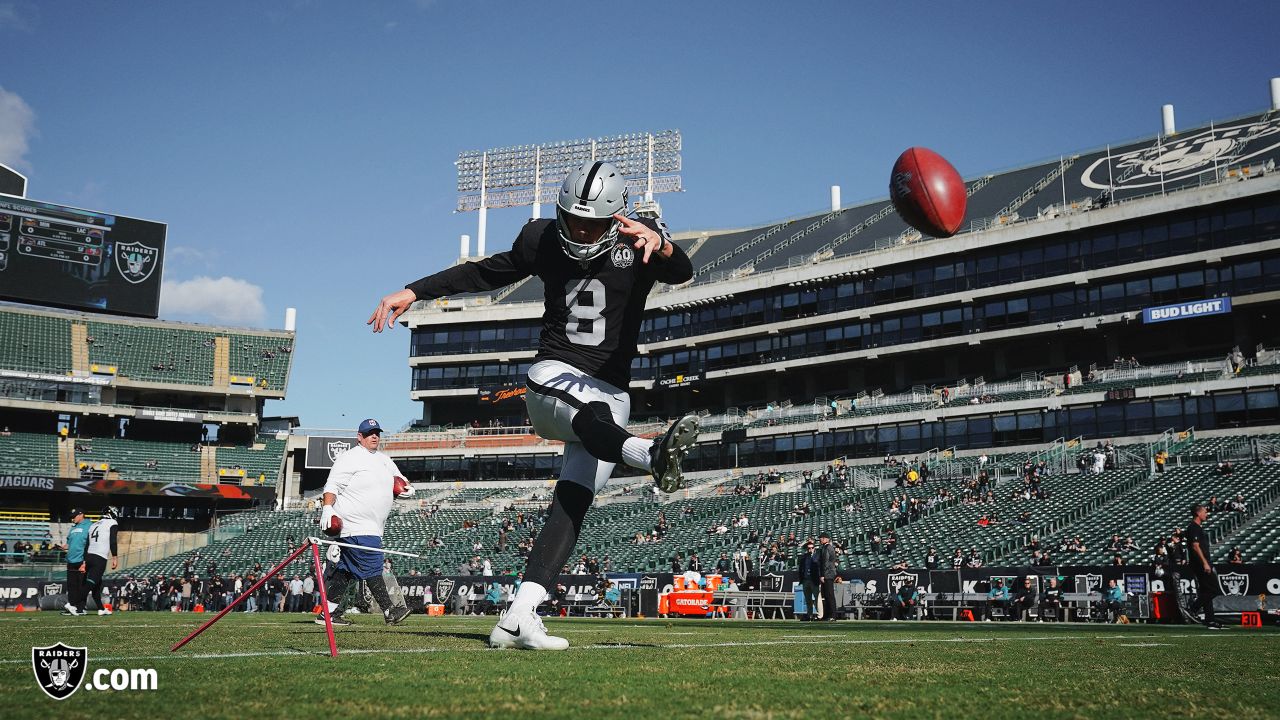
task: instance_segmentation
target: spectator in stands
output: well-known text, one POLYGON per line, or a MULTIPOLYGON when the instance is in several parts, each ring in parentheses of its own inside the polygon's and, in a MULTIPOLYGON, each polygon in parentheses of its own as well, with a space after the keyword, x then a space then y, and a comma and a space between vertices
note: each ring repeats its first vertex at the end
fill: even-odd
POLYGON ((1125 563, 1124 559, 1119 553, 1113 556, 1111 564, 1113 566, 1123 566, 1125 563))
POLYGON ((932 546, 930 546, 924 562, 925 569, 932 571, 939 569, 939 558, 936 549, 932 546))
POLYGON ((671 570, 674 575, 679 575, 683 573, 682 556, 678 553, 671 558, 671 570))
POLYGON ((977 550, 976 546, 970 548, 970 550, 964 561, 965 567, 973 569, 979 568, 983 566, 983 562, 977 550))
POLYGON ((1240 547, 1233 547, 1230 552, 1227 563, 1233 565, 1243 565, 1244 561, 1240 547))
POLYGON ((965 565, 965 558, 962 549, 957 547, 954 551, 951 561, 952 568, 957 570, 963 568, 965 565))
POLYGON ((701 574, 702 572, 702 564, 696 552, 691 554, 690 558, 689 558, 687 570, 701 574))

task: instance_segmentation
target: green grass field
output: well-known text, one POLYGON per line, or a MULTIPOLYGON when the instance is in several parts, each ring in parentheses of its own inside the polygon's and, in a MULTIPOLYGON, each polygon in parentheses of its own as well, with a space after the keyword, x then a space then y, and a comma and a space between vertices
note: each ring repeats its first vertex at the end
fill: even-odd
POLYGON ((1216 633, 1192 627, 971 623, 846 622, 827 624, 689 620, 550 620, 547 627, 574 643, 568 652, 547 653, 489 650, 484 646, 492 619, 412 617, 401 627, 385 628, 378 617, 363 616, 338 632, 339 658, 329 658, 323 629, 300 615, 232 614, 176 654, 168 649, 209 616, 139 613, 67 618, 49 612, 0 616, 0 689, 4 718, 233 718, 524 717, 900 717, 923 718, 1059 717, 1068 718, 1179 717, 1280 718, 1280 632, 1234 628, 1216 633), (64 702, 47 698, 33 679, 30 648, 58 643, 89 647, 89 668, 155 668, 159 687, 149 692, 80 689, 64 702))

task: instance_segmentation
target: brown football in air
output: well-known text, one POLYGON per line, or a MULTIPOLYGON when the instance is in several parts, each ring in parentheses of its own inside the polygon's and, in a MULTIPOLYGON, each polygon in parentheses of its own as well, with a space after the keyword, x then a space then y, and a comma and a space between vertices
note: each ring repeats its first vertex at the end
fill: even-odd
POLYGON ((950 237, 958 232, 964 221, 967 203, 966 188, 960 175, 948 161, 936 152, 922 147, 912 147, 903 152, 894 164, 890 184, 890 196, 895 209, 905 222, 922 233, 935 237, 950 237))

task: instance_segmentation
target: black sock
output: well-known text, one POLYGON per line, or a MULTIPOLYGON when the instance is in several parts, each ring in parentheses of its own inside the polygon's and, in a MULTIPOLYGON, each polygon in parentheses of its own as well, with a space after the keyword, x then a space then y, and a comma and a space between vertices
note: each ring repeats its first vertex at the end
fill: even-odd
POLYGON ((531 550, 525 573, 525 580, 536 583, 549 591, 554 588, 555 582, 578 539, 582 522, 594 499, 594 493, 589 489, 572 481, 560 481, 555 485, 553 502, 550 508, 548 517, 531 550))

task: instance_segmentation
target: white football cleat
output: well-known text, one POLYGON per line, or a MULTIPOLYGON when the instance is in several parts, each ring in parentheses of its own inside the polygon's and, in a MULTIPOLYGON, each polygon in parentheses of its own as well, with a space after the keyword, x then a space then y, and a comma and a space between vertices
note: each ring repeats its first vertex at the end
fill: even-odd
POLYGON ((548 635, 541 618, 534 612, 525 613, 509 613, 499 621, 489 636, 489 646, 495 648, 511 648, 537 650, 564 650, 570 646, 566 639, 548 635))
POLYGON ((108 609, 99 609, 96 613, 100 616, 113 615, 112 610, 108 609))

